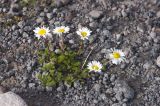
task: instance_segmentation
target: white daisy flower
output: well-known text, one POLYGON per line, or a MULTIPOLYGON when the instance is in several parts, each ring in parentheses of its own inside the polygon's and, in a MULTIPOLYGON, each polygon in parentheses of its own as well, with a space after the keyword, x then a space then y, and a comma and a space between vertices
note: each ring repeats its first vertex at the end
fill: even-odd
POLYGON ((88 39, 88 38, 90 35, 92 31, 91 32, 88 28, 84 27, 75 32, 79 35, 80 35, 82 40, 88 39))
POLYGON ((62 35, 64 33, 68 33, 70 29, 67 25, 67 27, 65 26, 59 26, 61 27, 56 27, 53 31, 54 34, 62 35))
POLYGON ((101 72, 102 66, 102 64, 98 61, 90 61, 92 62, 88 63, 88 66, 87 64, 89 71, 90 69, 90 73, 92 71, 97 72, 101 72))
POLYGON ((125 61, 125 55, 123 51, 118 49, 112 49, 110 50, 111 54, 110 52, 109 57, 111 59, 112 63, 117 65, 118 64, 124 61, 125 61))
POLYGON ((32 30, 35 32, 35 35, 39 40, 41 36, 42 37, 46 38, 46 36, 50 36, 50 32, 49 28, 47 28, 43 26, 44 27, 38 27, 34 29, 36 30, 32 30))

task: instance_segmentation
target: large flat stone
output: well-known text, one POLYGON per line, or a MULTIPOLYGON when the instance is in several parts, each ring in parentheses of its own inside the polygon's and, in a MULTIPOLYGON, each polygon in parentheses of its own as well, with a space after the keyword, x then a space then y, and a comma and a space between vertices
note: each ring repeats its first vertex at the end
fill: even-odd
POLYGON ((27 105, 21 97, 16 94, 12 92, 7 92, 5 93, 1 93, 0 96, 0 106, 27 106, 27 105))

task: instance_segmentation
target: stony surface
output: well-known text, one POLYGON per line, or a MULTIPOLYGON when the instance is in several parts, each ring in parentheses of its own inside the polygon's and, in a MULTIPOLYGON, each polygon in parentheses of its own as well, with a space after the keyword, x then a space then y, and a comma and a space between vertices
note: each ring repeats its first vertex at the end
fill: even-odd
MULTIPOLYGON (((160 87, 160 61, 159 57, 160 53, 160 14, 159 10, 160 2, 159 0, 42 0, 28 3, 17 0, 1 0, 0 3, 0 67, 0 84, 14 92, 19 94, 26 101, 29 106, 58 106, 67 104, 71 106, 81 105, 88 106, 159 106, 160 102, 160 92, 159 94, 160 87), (98 45, 93 51, 89 59, 90 60, 99 60, 107 63, 107 68, 104 72, 86 80, 83 85, 79 82, 75 82, 74 86, 70 87, 63 84, 53 88, 47 87, 43 87, 35 77, 35 73, 39 71, 35 51, 39 48, 43 49, 44 45, 42 41, 38 41, 34 36, 33 29, 38 26, 44 26, 49 26, 51 30, 56 26, 64 25, 69 26, 73 29, 64 37, 64 41, 73 49, 79 47, 79 37, 76 36, 75 32, 77 28, 82 26, 87 27, 92 30, 92 34, 89 38, 89 41, 84 41, 84 46, 86 51, 81 58, 85 58, 88 52, 88 46, 93 44, 98 45), (126 62, 119 65, 113 65, 109 62, 107 53, 110 48, 118 48, 124 50, 127 55, 126 62)), ((58 53, 57 40, 55 35, 51 40, 53 44, 53 50, 58 53)))

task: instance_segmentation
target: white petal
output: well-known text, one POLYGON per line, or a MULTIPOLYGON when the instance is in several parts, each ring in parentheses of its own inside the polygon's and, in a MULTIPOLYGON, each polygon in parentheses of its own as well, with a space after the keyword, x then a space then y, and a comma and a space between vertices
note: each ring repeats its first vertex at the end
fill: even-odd
POLYGON ((118 63, 118 61, 114 59, 113 58, 112 63, 117 65, 118 63))

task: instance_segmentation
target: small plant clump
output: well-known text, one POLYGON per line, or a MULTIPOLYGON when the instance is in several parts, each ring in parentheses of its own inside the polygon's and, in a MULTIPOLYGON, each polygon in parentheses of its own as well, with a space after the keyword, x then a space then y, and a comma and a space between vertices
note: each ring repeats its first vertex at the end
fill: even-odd
POLYGON ((89 77, 88 70, 89 69, 82 69, 81 71, 81 63, 79 57, 79 56, 75 51, 67 50, 64 52, 62 52, 62 51, 57 54, 52 51, 52 52, 47 49, 49 48, 47 48, 44 50, 39 51, 38 55, 39 57, 39 62, 41 65, 41 67, 42 73, 37 74, 38 80, 39 78, 43 85, 48 86, 53 86, 59 84, 61 82, 63 82, 69 85, 70 85, 74 82, 78 80, 83 80, 81 79, 87 78, 89 77))
MULTIPOLYGON (((103 66, 99 61, 96 61, 94 60, 90 62, 86 65, 86 63, 88 59, 94 48, 95 47, 91 47, 91 50, 85 59, 83 63, 82 58, 80 58, 80 54, 79 51, 83 50, 83 42, 80 44, 82 47, 79 48, 78 52, 73 50, 68 49, 64 43, 63 38, 63 34, 65 34, 69 33, 70 29, 68 26, 63 26, 57 27, 51 31, 50 31, 48 27, 41 26, 43 27, 38 27, 33 30, 35 34, 35 36, 39 39, 37 40, 45 39, 46 41, 46 48, 43 50, 39 50, 38 53, 38 59, 40 66, 41 72, 37 73, 36 76, 42 83, 45 86, 53 86, 57 85, 62 82, 66 84, 71 85, 76 81, 83 81, 83 79, 86 79, 90 77, 90 72, 95 72, 100 73, 104 67, 103 66), (59 52, 57 53, 54 52, 49 49, 51 44, 47 39, 47 37, 52 37, 52 34, 58 35, 59 39, 59 52)), ((117 65, 125 60, 125 54, 121 51, 123 50, 115 49, 111 49, 109 53, 109 59, 110 57, 112 63, 117 65)), ((85 27, 83 27, 76 31, 77 35, 79 35, 81 39, 82 40, 87 40, 91 34, 92 31, 85 27)))

